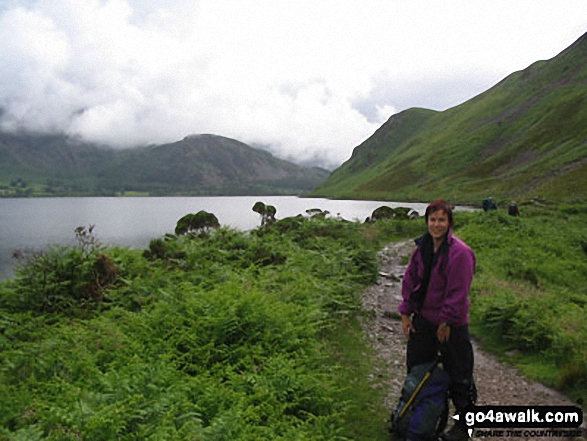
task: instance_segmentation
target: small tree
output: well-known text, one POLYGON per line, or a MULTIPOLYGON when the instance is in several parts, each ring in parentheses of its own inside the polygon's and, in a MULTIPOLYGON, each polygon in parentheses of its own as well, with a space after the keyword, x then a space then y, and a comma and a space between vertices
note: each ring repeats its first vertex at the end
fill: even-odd
POLYGON ((262 217, 261 226, 269 226, 276 222, 276 217, 275 219, 276 212, 276 208, 271 205, 266 205, 261 201, 255 203, 252 209, 254 212, 259 213, 262 217))
POLYGON ((219 221, 215 215, 202 210, 195 214, 188 214, 183 217, 177 222, 175 230, 175 235, 182 235, 190 233, 208 234, 210 230, 215 229, 220 227, 219 221))

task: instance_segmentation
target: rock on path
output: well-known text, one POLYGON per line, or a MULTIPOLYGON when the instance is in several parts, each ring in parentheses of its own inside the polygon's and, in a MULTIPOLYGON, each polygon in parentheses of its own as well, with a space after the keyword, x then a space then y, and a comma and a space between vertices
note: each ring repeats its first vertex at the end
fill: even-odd
MULTIPOLYGON (((377 373, 373 381, 375 387, 383 387, 387 392, 385 396, 385 406, 391 412, 396 406, 406 373, 405 362, 405 351, 406 345, 397 311, 397 307, 401 299, 401 280, 406 267, 401 262, 411 255, 414 247, 413 241, 401 241, 388 245, 377 254, 380 265, 380 276, 377 284, 367 287, 363 294, 362 303, 365 313, 362 324, 370 343, 381 358, 383 366, 377 373)), ((561 394, 538 383, 527 380, 514 368, 503 364, 494 357, 482 351, 477 343, 473 341, 475 356, 475 378, 478 390, 478 405, 574 405, 574 403, 561 394)), ((570 438, 491 437, 486 439, 497 440, 569 440, 570 438)), ((573 439, 587 439, 587 429, 583 423, 583 437, 573 439)))

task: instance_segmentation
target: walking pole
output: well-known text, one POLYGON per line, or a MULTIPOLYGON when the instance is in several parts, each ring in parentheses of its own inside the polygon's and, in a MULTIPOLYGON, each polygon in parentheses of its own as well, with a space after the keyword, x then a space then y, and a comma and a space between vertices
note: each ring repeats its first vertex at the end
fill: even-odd
POLYGON ((438 356, 433 365, 428 370, 407 402, 404 406, 399 414, 398 419, 403 418, 409 407, 415 399, 424 385, 432 375, 433 370, 435 369, 439 362, 438 356))

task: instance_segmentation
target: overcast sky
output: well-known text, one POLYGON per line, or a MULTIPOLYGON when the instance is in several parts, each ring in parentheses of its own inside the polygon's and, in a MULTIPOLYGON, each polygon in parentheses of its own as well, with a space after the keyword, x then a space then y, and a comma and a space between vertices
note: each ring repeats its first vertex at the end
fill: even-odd
POLYGON ((210 133, 234 138, 247 143, 266 146, 277 156, 299 162, 318 158, 324 166, 336 167, 349 158, 354 148, 366 139, 393 114, 410 107, 424 107, 439 110, 450 108, 488 89, 504 77, 539 60, 552 58, 587 31, 587 1, 583 0, 290 0, 0 0, 0 127, 5 130, 20 128, 60 131, 83 136, 87 140, 125 146, 176 141, 189 134, 210 133))

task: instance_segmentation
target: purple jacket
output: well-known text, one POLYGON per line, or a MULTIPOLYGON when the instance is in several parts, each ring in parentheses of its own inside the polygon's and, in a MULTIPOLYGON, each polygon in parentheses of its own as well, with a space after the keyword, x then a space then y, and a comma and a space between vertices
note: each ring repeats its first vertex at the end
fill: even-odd
MULTIPOLYGON (((447 250, 439 254, 436 264, 432 269, 428 289, 422 309, 419 313, 427 320, 437 325, 444 322, 452 326, 459 326, 468 324, 469 318, 469 292, 476 263, 476 259, 472 249, 461 240, 451 234, 453 230, 449 230, 447 237, 447 250)), ((397 310, 402 314, 410 315, 413 311, 408 301, 410 294, 419 289, 424 272, 424 263, 421 255, 420 248, 416 248, 413 253, 404 275, 402 287, 402 295, 403 299, 397 310)))

